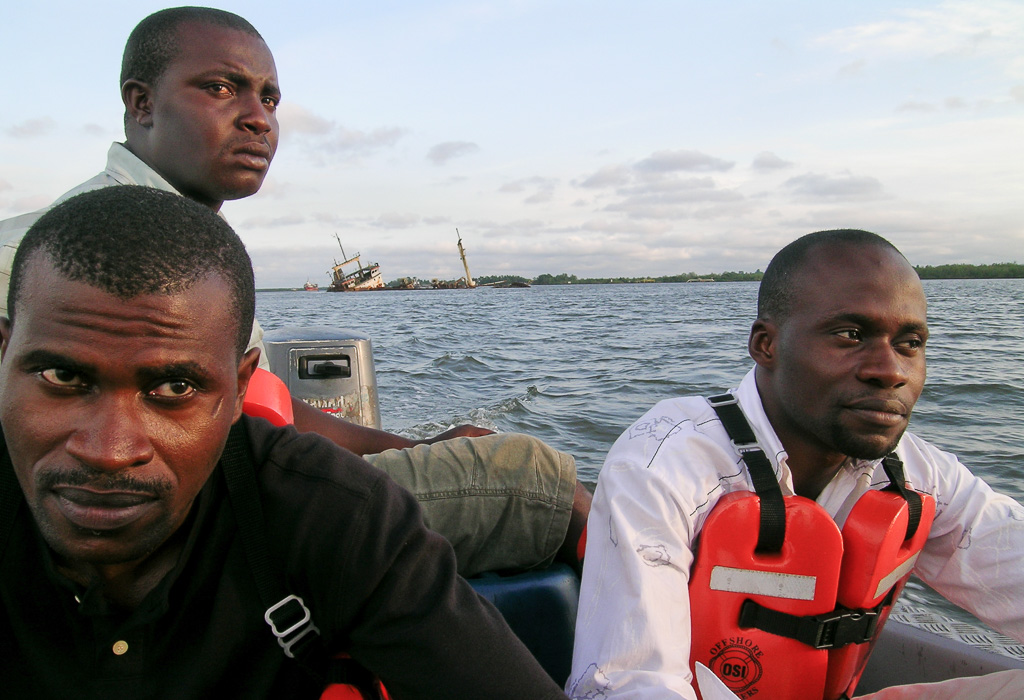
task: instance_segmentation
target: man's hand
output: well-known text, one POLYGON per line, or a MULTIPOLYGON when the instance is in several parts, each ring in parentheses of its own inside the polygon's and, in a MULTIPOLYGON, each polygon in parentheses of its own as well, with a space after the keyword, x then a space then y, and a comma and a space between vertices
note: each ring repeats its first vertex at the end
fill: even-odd
POLYGON ((375 454, 390 449, 402 449, 412 447, 417 444, 430 444, 457 437, 477 437, 491 434, 495 431, 471 425, 460 425, 426 440, 414 441, 388 432, 365 427, 326 414, 299 399, 292 397, 295 427, 300 432, 316 432, 343 447, 359 455, 375 454))
POLYGON ((419 442, 423 444, 431 444, 458 437, 479 437, 487 435, 494 434, 495 431, 480 427, 466 424, 457 426, 450 429, 433 437, 419 442))

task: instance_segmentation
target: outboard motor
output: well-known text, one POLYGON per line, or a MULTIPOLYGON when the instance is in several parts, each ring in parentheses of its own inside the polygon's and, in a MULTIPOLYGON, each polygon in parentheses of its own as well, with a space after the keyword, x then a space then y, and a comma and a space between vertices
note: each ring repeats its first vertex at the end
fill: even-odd
POLYGON ((379 429, 381 425, 378 395, 371 342, 367 335, 349 330, 315 326, 311 327, 287 327, 265 333, 264 340, 271 371, 284 381, 293 397, 302 399, 314 407, 359 425, 379 429))

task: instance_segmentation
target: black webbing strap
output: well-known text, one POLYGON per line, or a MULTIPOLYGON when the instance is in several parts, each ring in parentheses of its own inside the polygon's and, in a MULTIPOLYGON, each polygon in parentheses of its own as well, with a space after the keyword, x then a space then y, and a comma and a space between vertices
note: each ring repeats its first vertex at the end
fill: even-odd
POLYGON ((6 442, 1 430, 0 432, 0 559, 3 556, 15 522, 20 505, 23 500, 23 494, 6 447, 6 442))
POLYGON ((746 466, 756 493, 760 500, 760 525, 756 550, 759 554, 780 552, 785 538, 785 504, 779 483, 770 462, 758 443, 756 436, 733 395, 721 394, 707 399, 721 421, 736 450, 746 466))
POLYGON ((907 488, 903 463, 894 452, 887 455, 882 462, 883 469, 890 481, 890 485, 884 489, 897 492, 908 503, 909 518, 905 540, 913 537, 919 527, 922 508, 922 498, 917 492, 907 488))
POLYGON ((333 657, 326 668, 318 668, 314 661, 327 655, 319 632, 312 622, 310 612, 300 597, 287 594, 285 583, 270 557, 255 468, 244 422, 240 420, 231 430, 221 460, 224 475, 246 557, 249 562, 262 603, 267 609, 264 617, 287 657, 294 659, 309 672, 328 683, 342 683, 354 686, 366 699, 378 699, 382 697, 373 676, 354 660, 347 657, 333 657))
POLYGON ((244 422, 240 421, 232 427, 221 459, 222 469, 245 553, 262 603, 266 608, 264 618, 288 658, 312 658, 312 652, 320 648, 319 630, 313 624, 309 610, 298 596, 288 594, 278 570, 271 561, 253 459, 244 422))
POLYGON ((741 628, 754 628, 776 635, 797 640, 816 649, 835 649, 851 644, 862 644, 873 639, 877 631, 882 611, 894 602, 895 586, 875 608, 854 610, 840 607, 829 613, 810 616, 800 616, 771 609, 749 599, 743 602, 738 623, 741 628))

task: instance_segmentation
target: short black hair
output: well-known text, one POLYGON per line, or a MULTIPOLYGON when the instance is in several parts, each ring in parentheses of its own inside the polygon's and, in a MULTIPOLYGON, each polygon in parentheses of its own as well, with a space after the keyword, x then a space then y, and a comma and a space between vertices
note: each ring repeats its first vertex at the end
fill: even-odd
POLYGON ((141 186, 125 185, 108 187, 78 195, 53 207, 32 225, 19 246, 13 261, 8 294, 8 313, 13 324, 16 318, 18 300, 28 267, 38 254, 47 256, 54 268, 69 280, 84 282, 124 299, 153 294, 177 294, 216 274, 231 287, 231 312, 237 323, 235 342, 240 356, 247 348, 255 312, 255 287, 251 262, 243 243, 227 223, 210 209, 177 194, 141 186))
POLYGON ((757 319, 781 321, 787 316, 792 306, 793 296, 793 279, 811 250, 821 245, 847 244, 857 246, 873 246, 892 250, 902 257, 902 253, 891 243, 881 236, 867 231, 854 229, 838 229, 814 232, 803 236, 788 244, 775 255, 766 269, 760 284, 758 295, 757 319))
POLYGON ((245 19, 235 14, 214 8, 187 6, 161 10, 150 15, 141 21, 129 35, 123 54, 120 78, 120 87, 131 78, 154 86, 168 66, 179 54, 178 27, 187 22, 191 22, 234 29, 263 39, 256 29, 245 19))

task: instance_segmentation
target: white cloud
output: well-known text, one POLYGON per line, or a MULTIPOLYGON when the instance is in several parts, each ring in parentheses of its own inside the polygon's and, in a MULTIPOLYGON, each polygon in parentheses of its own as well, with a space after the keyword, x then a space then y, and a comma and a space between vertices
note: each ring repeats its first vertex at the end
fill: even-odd
POLYGON ((584 178, 579 184, 580 187, 589 188, 601 188, 622 186, 628 183, 631 178, 631 171, 629 167, 621 165, 610 165, 600 168, 592 174, 584 178))
POLYGON ((526 204, 535 204, 544 203, 552 201, 554 192, 553 193, 553 187, 550 189, 541 189, 522 201, 526 204))
POLYGON ((394 146, 408 131, 398 127, 386 127, 375 129, 369 132, 341 127, 337 127, 322 144, 328 149, 338 154, 359 156, 368 155, 380 150, 394 146))
POLYGON ((367 131, 347 127, 319 116, 299 105, 284 103, 279 111, 282 135, 285 139, 295 138, 301 141, 314 162, 319 165, 327 165, 338 160, 347 161, 368 156, 392 147, 402 138, 410 132, 406 129, 398 127, 381 127, 367 131))
POLYGON ((331 132, 335 125, 333 122, 317 115, 300 105, 288 102, 283 102, 277 113, 283 134, 308 134, 325 135, 331 132))
POLYGON ((522 201, 526 204, 533 204, 549 202, 553 199, 554 191, 558 180, 536 176, 504 183, 497 191, 501 193, 522 193, 532 189, 532 194, 522 201))
POLYGON ((858 75, 862 73, 866 63, 862 58, 851 63, 845 65, 840 68, 837 75, 841 78, 850 78, 858 75))
POLYGON ((936 106, 930 103, 918 101, 909 101, 902 104, 897 107, 897 112, 933 112, 937 110, 936 106))
POLYGON ((466 156, 479 151, 480 147, 475 143, 463 141, 451 141, 437 144, 430 149, 427 154, 427 159, 439 166, 446 164, 450 159, 466 156))
POLYGON ((241 230, 252 229, 258 227, 272 229, 299 225, 307 222, 307 217, 300 214, 291 213, 287 213, 277 217, 265 218, 250 218, 243 220, 241 230))
POLYGON ((765 172, 788 168, 793 166, 792 162, 784 160, 773 152, 766 151, 758 154, 753 161, 752 166, 755 171, 765 172))
POLYGON ((389 229, 407 229, 419 224, 422 218, 417 215, 405 213, 405 214, 391 212, 380 215, 372 224, 375 227, 389 229))
POLYGON ((717 188, 712 178, 691 178, 684 180, 658 183, 653 186, 641 185, 625 190, 625 198, 604 208, 608 211, 621 212, 632 218, 673 220, 693 217, 698 205, 714 202, 720 203, 741 201, 745 198, 737 191, 717 188))
POLYGON ((56 127, 56 123, 51 117, 41 117, 27 120, 19 124, 7 128, 5 131, 8 135, 16 139, 33 138, 46 135, 54 131, 56 127))
POLYGON ((849 173, 833 176, 814 173, 809 173, 788 179, 783 185, 803 201, 869 200, 883 197, 883 189, 879 180, 870 176, 855 176, 849 173))
POLYGON ((102 137, 110 135, 110 131, 95 123, 90 123, 82 126, 82 132, 86 135, 92 137, 102 137))
POLYGON ((1024 35, 1024 3, 1005 1, 984 2, 962 1, 942 3, 933 8, 894 10, 890 19, 838 29, 819 37, 815 43, 833 47, 844 52, 858 52, 876 56, 880 54, 957 55, 976 55, 982 53, 1020 55, 1022 51, 1020 37, 1024 35))
POLYGON ((665 173, 681 171, 690 171, 703 172, 714 171, 718 172, 730 170, 735 163, 722 160, 697 151, 689 150, 665 150, 656 152, 647 158, 636 163, 634 167, 637 171, 649 173, 665 173))

